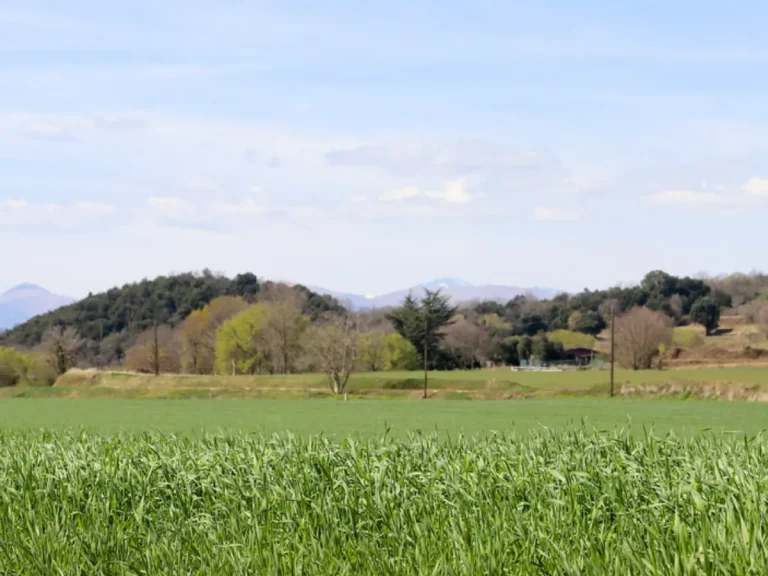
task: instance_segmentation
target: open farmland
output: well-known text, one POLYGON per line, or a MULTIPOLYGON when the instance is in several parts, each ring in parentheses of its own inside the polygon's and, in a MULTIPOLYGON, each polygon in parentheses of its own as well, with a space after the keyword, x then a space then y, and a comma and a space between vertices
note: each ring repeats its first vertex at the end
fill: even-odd
POLYGON ((661 434, 673 431, 679 435, 694 435, 705 429, 755 434, 768 427, 768 407, 762 403, 707 401, 570 398, 472 402, 428 401, 397 402, 378 400, 323 401, 295 399, 231 400, 190 400, 40 399, 0 399, 0 428, 22 430, 53 430, 84 429, 102 433, 158 431, 186 435, 220 431, 268 434, 289 432, 299 436, 319 434, 338 437, 373 437, 382 435, 388 429, 391 436, 403 437, 412 432, 436 433, 443 437, 454 437, 460 434, 483 435, 495 431, 523 434, 544 427, 560 430, 585 420, 586 429, 630 428, 638 433, 647 428, 661 434))
MULTIPOLYGON (((135 398, 339 398, 329 390, 327 378, 320 374, 307 374, 263 376, 182 375, 166 374, 158 376, 121 372, 72 370, 58 379, 53 387, 18 386, 0 389, 0 397, 135 398)), ((432 372, 429 376, 430 399, 508 399, 557 396, 607 396, 609 389, 609 371, 530 372, 495 369, 489 370, 432 372)), ((618 395, 635 396, 691 397, 760 400, 768 399, 768 368, 701 368, 689 369, 636 371, 616 370, 616 390, 618 395)), ((351 397, 361 399, 392 399, 421 398, 423 386, 423 372, 367 372, 353 375, 347 388, 351 397)))
POLYGON ((504 436, 446 442, 430 437, 335 442, 318 437, 265 439, 241 434, 187 439, 160 434, 107 437, 81 433, 1 432, 0 441, 0 563, 3 573, 66 574, 539 574, 762 574, 768 562, 768 537, 763 520, 768 510, 768 446, 762 437, 749 440, 706 434, 688 440, 616 433, 596 434, 574 429, 564 432, 538 432, 524 438, 504 436))

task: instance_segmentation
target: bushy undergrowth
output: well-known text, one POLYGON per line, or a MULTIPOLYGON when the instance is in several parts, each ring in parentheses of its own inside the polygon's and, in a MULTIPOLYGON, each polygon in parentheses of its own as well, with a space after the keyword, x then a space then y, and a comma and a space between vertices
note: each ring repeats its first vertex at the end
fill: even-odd
POLYGON ((446 441, 418 435, 407 440, 335 441, 317 437, 301 440, 288 437, 210 436, 198 440, 156 435, 104 437, 73 433, 0 433, 0 574, 10 574, 763 574, 768 563, 768 543, 764 526, 768 503, 768 444, 761 438, 746 440, 704 435, 691 440, 573 432, 542 432, 522 440, 504 436, 446 441))

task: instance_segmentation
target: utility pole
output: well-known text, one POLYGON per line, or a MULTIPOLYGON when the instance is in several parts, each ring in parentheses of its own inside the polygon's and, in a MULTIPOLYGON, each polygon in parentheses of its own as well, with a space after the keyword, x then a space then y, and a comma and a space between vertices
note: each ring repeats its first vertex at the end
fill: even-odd
POLYGON ((428 321, 428 316, 429 315, 425 314, 425 322, 424 345, 424 389, 423 398, 427 400, 428 380, 428 330, 429 326, 428 321))
POLYGON ((616 307, 614 303, 611 309, 611 336, 610 359, 610 396, 613 397, 614 395, 614 373, 615 351, 615 317, 616 307))
POLYGON ((158 325, 156 320, 154 323, 154 368, 155 376, 159 375, 160 368, 159 365, 159 355, 158 332, 158 325))

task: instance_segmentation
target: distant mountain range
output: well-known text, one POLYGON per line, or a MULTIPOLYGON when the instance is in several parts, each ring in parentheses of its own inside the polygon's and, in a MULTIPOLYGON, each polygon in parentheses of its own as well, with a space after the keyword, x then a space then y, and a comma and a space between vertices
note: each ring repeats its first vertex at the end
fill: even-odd
POLYGON ((41 287, 33 284, 21 284, 0 295, 0 331, 8 329, 33 317, 68 304, 72 303, 75 299, 53 294, 41 287))
POLYGON ((474 285, 468 282, 453 278, 442 278, 404 289, 378 296, 370 296, 332 291, 321 287, 309 287, 316 292, 330 295, 345 303, 351 304, 357 310, 397 306, 410 291, 415 296, 421 295, 426 287, 431 290, 441 289, 444 294, 449 296, 454 303, 460 303, 479 300, 491 300, 506 302, 519 295, 531 294, 539 298, 550 298, 562 291, 548 288, 495 285, 474 285))

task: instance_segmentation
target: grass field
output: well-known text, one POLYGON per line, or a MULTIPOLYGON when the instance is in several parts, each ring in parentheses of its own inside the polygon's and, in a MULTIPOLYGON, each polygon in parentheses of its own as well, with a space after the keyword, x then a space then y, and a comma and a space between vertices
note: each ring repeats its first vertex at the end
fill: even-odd
POLYGON ((672 431, 679 435, 691 435, 706 429, 754 434, 768 427, 768 406, 761 403, 706 401, 565 398, 501 401, 463 402, 438 401, 398 402, 372 400, 341 402, 327 402, 312 400, 194 400, 0 399, 0 429, 31 430, 40 429, 61 430, 82 428, 102 433, 158 431, 167 433, 194 434, 206 431, 254 432, 265 434, 290 432, 301 437, 317 434, 363 437, 380 436, 388 429, 391 436, 403 437, 414 430, 454 437, 460 433, 474 435, 497 431, 524 434, 542 427, 561 429, 585 421, 587 429, 632 428, 634 433, 642 433, 643 427, 652 428, 660 434, 672 431))
POLYGON ((245 435, 181 438, 162 434, 109 437, 78 433, 0 432, 0 574, 399 574, 468 575, 481 574, 764 574, 768 561, 768 534, 764 520, 768 511, 768 445, 762 437, 748 441, 711 434, 688 439, 586 433, 577 429, 561 433, 539 432, 522 439, 498 436, 477 440, 440 441, 429 437, 336 442, 325 439, 258 438, 245 435))
MULTIPOLYGON (((96 398, 332 398, 326 378, 319 374, 303 374, 283 376, 267 376, 143 375, 115 372, 73 371, 61 377, 53 387, 21 387, 0 389, 0 396, 96 398)), ((606 396, 609 388, 609 373, 604 371, 529 372, 496 369, 492 370, 432 372, 429 378, 430 395, 436 399, 502 399, 527 397, 570 396, 606 396)), ((701 368, 680 370, 616 371, 617 393, 627 395, 656 396, 661 395, 738 398, 757 400, 768 399, 768 368, 701 368)), ((419 372, 379 372, 354 374, 347 388, 353 397, 377 399, 419 398, 423 384, 423 374, 419 372)))

